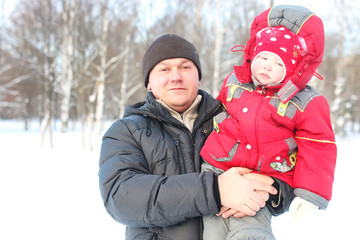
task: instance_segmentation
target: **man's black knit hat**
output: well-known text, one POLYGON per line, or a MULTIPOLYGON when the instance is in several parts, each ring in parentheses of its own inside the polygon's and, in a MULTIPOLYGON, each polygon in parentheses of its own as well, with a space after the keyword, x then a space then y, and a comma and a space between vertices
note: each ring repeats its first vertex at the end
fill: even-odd
POLYGON ((190 60, 194 63, 198 70, 199 80, 201 80, 201 68, 199 56, 195 47, 189 42, 183 38, 177 35, 173 34, 164 34, 155 40, 149 47, 144 55, 143 60, 143 78, 145 83, 145 87, 147 87, 149 79, 149 75, 154 66, 160 62, 166 59, 177 58, 185 58, 190 60))

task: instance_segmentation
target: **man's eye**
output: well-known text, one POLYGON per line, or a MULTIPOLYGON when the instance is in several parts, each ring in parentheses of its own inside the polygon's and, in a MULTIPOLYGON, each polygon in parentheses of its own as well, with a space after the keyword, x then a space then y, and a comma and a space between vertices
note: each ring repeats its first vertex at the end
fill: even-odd
POLYGON ((184 65, 183 67, 182 65, 182 69, 188 69, 192 68, 188 65, 184 65))

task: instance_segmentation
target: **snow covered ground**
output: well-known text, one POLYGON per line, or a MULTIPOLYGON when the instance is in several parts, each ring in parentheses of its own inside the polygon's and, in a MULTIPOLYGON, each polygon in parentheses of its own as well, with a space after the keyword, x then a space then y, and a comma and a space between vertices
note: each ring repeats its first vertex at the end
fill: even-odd
MULTIPOLYGON (((38 125, 33 123, 29 132, 23 131, 23 124, 19 122, 0 121, 0 188, 1 192, 0 203, 0 240, 25 239, 50 240, 57 239, 124 239, 124 227, 113 220, 106 212, 99 193, 97 176, 99 151, 101 140, 99 135, 94 140, 94 145, 96 149, 92 151, 82 149, 80 133, 74 132, 62 134, 55 130, 54 137, 54 148, 52 149, 47 145, 43 148, 39 148, 40 140, 38 125)), ((360 209, 357 204, 360 199, 360 194, 358 188, 359 179, 357 175, 360 168, 360 160, 356 150, 360 145, 360 135, 353 135, 346 138, 337 138, 338 148, 338 159, 332 200, 327 210, 319 212, 313 219, 306 224, 299 224, 292 219, 289 213, 273 219, 273 229, 277 240, 316 239, 353 239, 357 237, 358 217, 360 215, 360 209)))

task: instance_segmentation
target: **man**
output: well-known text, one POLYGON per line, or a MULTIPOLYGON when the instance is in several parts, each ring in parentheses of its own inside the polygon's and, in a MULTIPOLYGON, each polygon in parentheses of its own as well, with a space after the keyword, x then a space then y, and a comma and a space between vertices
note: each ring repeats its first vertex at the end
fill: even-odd
POLYGON ((125 239, 202 239, 201 216, 219 213, 221 205, 231 209, 231 215, 238 211, 240 215, 253 215, 264 205, 270 193, 275 194, 276 190, 268 184, 242 177, 240 173, 245 173, 244 169, 234 168, 217 177, 211 172, 200 173, 201 159, 199 153, 206 138, 212 130, 212 117, 223 110, 222 105, 208 94, 199 89, 201 76, 200 59, 194 46, 186 40, 174 34, 165 34, 154 41, 147 50, 143 59, 143 74, 145 85, 149 91, 145 102, 141 102, 127 108, 123 118, 113 124, 103 138, 100 160, 99 180, 101 193, 106 209, 115 220, 127 226, 125 239))

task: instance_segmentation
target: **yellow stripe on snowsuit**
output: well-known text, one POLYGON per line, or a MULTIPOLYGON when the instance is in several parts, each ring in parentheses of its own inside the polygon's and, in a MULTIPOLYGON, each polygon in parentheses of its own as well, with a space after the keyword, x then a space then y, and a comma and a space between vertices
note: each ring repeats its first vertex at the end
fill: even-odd
POLYGON ((247 88, 244 87, 237 84, 228 84, 230 85, 226 85, 226 87, 230 87, 230 91, 227 97, 226 101, 230 102, 233 99, 236 89, 240 88, 241 89, 252 92, 252 91, 247 88))
POLYGON ((306 140, 317 142, 328 143, 337 144, 335 142, 327 140, 321 140, 308 138, 304 137, 300 137, 296 136, 295 138, 306 140))
POLYGON ((213 124, 214 128, 216 131, 216 132, 220 132, 220 130, 215 118, 214 116, 213 120, 213 124))
POLYGON ((297 35, 307 20, 314 15, 316 14, 312 14, 304 21, 303 22, 299 28, 300 29, 296 32, 296 36, 297 35))
POLYGON ((279 106, 277 110, 277 112, 280 116, 284 117, 286 112, 286 110, 288 106, 289 102, 288 102, 285 104, 281 102, 280 101, 279 106))
POLYGON ((267 17, 267 23, 268 27, 272 27, 270 25, 270 21, 269 17, 272 10, 273 10, 273 6, 268 13, 266 17, 267 17))
POLYGON ((236 85, 228 85, 231 86, 230 91, 230 93, 229 93, 227 98, 226 101, 232 101, 233 96, 235 92, 235 90, 239 87, 236 85))

